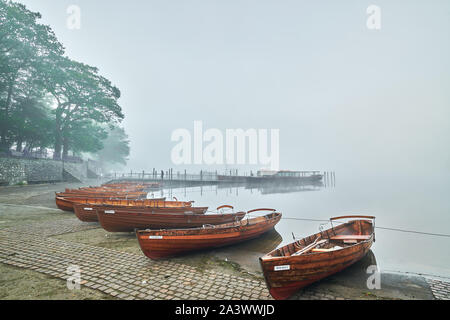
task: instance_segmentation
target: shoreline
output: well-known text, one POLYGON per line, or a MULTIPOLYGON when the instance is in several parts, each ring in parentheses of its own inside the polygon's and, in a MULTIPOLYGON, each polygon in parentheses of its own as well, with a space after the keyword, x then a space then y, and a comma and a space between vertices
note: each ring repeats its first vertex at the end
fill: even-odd
MULTIPOLYGON (((57 210, 54 201, 54 191, 62 188, 68 184, 47 184, 40 185, 0 187, 0 256, 1 268, 7 271, 3 280, 5 286, 11 281, 24 292, 23 297, 14 293, 2 292, 0 299, 39 299, 40 295, 27 287, 27 281, 46 287, 55 287, 54 293, 46 298, 58 297, 80 299, 106 299, 111 298, 132 299, 270 299, 261 273, 252 263, 244 264, 230 253, 235 251, 230 247, 191 254, 171 259, 154 262, 143 256, 133 234, 111 234, 100 228, 98 224, 87 224, 79 222, 72 214, 57 210), (80 268, 86 272, 81 295, 68 291, 64 283, 67 278, 66 269, 72 258, 74 263, 84 263, 80 268), (110 276, 114 267, 99 268, 100 261, 96 257, 103 254, 109 257, 107 263, 120 265, 115 276, 110 276), (36 251, 47 256, 48 261, 42 262, 39 256, 29 252, 30 240, 32 246, 37 246, 36 251), (23 275, 29 280, 10 280, 7 275, 23 275), (42 244, 36 245, 32 239, 39 239, 42 244), (136 266, 138 270, 131 270, 129 266, 136 266), (84 291, 85 287, 96 291, 84 291)), ((368 276, 366 267, 374 263, 374 257, 369 256, 345 270, 306 288, 294 295, 293 299, 450 299, 450 281, 438 276, 428 276, 399 271, 395 273, 380 271, 381 289, 368 290, 367 286, 368 276)), ((248 260, 252 262, 259 253, 250 251, 248 260)), ((69 186, 78 187, 83 184, 72 184, 69 186)))

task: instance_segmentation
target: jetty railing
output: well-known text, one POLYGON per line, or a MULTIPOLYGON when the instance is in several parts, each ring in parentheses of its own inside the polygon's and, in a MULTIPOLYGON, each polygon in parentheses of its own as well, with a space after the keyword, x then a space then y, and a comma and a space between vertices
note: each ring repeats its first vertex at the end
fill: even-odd
MULTIPOLYGON (((156 170, 154 169, 150 172, 142 171, 138 172, 134 171, 126 172, 114 172, 107 175, 107 177, 115 180, 120 179, 142 180, 159 181, 187 181, 212 182, 235 181, 233 182, 246 181, 249 177, 260 178, 252 172, 248 173, 246 172, 240 173, 236 170, 231 170, 220 173, 217 171, 204 171, 202 170, 198 173, 188 173, 185 169, 183 172, 179 171, 174 172, 174 169, 164 170, 156 170)), ((295 176, 285 175, 279 175, 278 178, 304 178, 316 176, 325 176, 326 172, 322 174, 320 171, 298 171, 295 176)))

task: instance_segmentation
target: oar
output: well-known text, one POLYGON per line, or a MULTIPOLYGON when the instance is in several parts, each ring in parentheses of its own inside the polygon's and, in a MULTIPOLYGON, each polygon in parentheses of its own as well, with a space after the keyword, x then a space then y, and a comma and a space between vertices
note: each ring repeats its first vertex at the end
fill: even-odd
POLYGON ((329 240, 323 239, 325 240, 318 240, 322 237, 321 236, 320 234, 315 241, 311 244, 291 255, 293 256, 297 256, 308 252, 313 249, 317 246, 322 244, 328 241, 329 240))

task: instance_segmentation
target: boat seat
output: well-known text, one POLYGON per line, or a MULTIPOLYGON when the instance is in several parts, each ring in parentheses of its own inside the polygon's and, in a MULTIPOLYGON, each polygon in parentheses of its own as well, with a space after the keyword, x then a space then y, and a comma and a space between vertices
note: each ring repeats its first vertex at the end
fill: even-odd
POLYGON ((330 237, 330 240, 365 240, 369 240, 371 237, 371 235, 338 235, 330 237))

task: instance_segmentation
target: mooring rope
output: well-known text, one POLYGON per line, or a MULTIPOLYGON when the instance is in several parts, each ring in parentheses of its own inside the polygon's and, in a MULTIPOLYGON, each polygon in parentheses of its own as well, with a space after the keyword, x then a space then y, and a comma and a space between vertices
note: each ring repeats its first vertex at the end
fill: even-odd
MULTIPOLYGON (((392 228, 376 226, 376 229, 392 231, 417 234, 433 236, 444 237, 449 237, 450 239, 450 234, 435 233, 419 231, 402 229, 398 228, 392 228)), ((282 220, 294 220, 301 221, 322 222, 330 222, 330 220, 319 219, 307 218, 300 218, 282 217, 282 220)), ((224 212, 219 212, 216 210, 208 210, 207 213, 226 213, 224 212)), ((344 222, 334 221, 333 223, 339 224, 344 222)))
POLYGON ((448 234, 433 233, 418 231, 407 230, 394 228, 381 227, 377 227, 376 225, 376 229, 380 229, 392 231, 402 232, 409 233, 413 233, 418 234, 435 236, 446 237, 450 237, 450 235, 448 234))
MULTIPOLYGON (((450 234, 435 233, 429 232, 410 230, 397 228, 383 227, 376 226, 375 228, 377 229, 391 231, 416 234, 441 237, 446 237, 450 238, 450 234)), ((329 222, 330 220, 319 219, 307 218, 300 218, 282 217, 282 219, 287 220, 307 221, 316 222, 329 222)), ((205 212, 210 213, 222 213, 215 210, 208 210, 205 212)), ((185 192, 188 193, 197 193, 201 190, 197 190, 193 192, 185 192)), ((339 221, 335 221, 335 223, 340 223, 339 221)), ((227 189, 222 189, 225 190, 227 189)))
POLYGON ((289 220, 294 220, 305 221, 322 222, 329 222, 330 220, 313 219, 309 218, 294 218, 286 217, 282 217, 282 219, 289 220))
MULTIPOLYGON (((417 234, 434 236, 445 237, 450 237, 450 234, 433 233, 427 232, 410 230, 395 228, 381 227, 377 226, 374 228, 384 230, 401 232, 408 233, 412 233, 417 234)), ((307 218, 296 218, 284 217, 281 219, 292 220, 304 221, 323 222, 329 222, 330 220, 315 219, 307 218)), ((333 223, 340 223, 342 222, 336 221, 333 223)))

